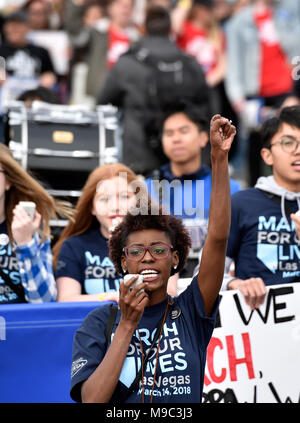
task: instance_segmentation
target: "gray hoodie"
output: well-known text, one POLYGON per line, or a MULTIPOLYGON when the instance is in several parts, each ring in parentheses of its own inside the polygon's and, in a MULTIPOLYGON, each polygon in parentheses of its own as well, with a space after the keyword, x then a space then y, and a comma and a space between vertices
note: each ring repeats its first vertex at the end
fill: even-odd
POLYGON ((264 191, 281 197, 281 213, 285 220, 287 225, 290 226, 288 220, 286 216, 284 204, 285 204, 285 200, 292 201, 297 201, 298 207, 300 211, 300 192, 292 192, 284 188, 277 183, 273 175, 265 177, 260 177, 257 181, 255 187, 264 191))

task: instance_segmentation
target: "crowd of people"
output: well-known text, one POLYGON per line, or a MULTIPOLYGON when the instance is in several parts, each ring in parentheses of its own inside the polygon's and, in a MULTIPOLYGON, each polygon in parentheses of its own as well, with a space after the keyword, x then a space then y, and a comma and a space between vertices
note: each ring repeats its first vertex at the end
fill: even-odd
MULTIPOLYGON (((162 60, 167 64, 193 58, 194 75, 182 79, 194 82, 183 85, 184 96, 203 106, 209 117, 218 112, 230 118, 238 129, 236 141, 230 152, 230 174, 240 181, 243 186, 254 186, 258 176, 267 175, 267 170, 257 151, 258 143, 257 129, 264 119, 275 114, 283 105, 299 103, 299 82, 298 61, 300 49, 297 41, 300 28, 300 4, 298 0, 139 0, 19 0, 7 2, 0 14, 1 42, 0 46, 1 68, 5 67, 5 77, 1 78, 1 111, 5 110, 11 100, 20 97, 25 90, 35 89, 39 85, 53 91, 61 104, 88 104, 92 107, 100 103, 113 103, 122 110, 122 122, 124 146, 124 163, 137 173, 145 174, 167 162, 159 146, 159 134, 151 116, 153 105, 149 105, 149 94, 144 86, 151 85, 152 75, 149 71, 149 63, 162 60), (166 13, 153 11, 156 7, 163 7, 166 13)), ((170 102, 177 91, 169 87, 167 90, 170 102)))
POLYGON ((93 301, 105 302, 87 317, 74 337, 73 365, 82 360, 89 364, 73 372, 70 394, 75 401, 92 402, 152 402, 155 380, 161 373, 158 357, 164 326, 172 325, 172 313, 180 311, 177 328, 181 348, 189 357, 189 366, 185 368, 170 346, 170 356, 179 361, 172 374, 175 378, 180 375, 189 380, 190 391, 180 399, 184 402, 201 402, 206 349, 213 331, 220 290, 240 290, 251 309, 258 308, 264 301, 268 285, 300 282, 300 97, 294 57, 299 57, 300 1, 262 0, 181 0, 177 1, 91 0, 32 0, 3 9, 0 54, 5 60, 6 77, 0 82, 2 113, 13 98, 25 102, 29 108, 36 99, 55 104, 89 103, 93 107, 100 104, 114 104, 121 112, 120 125, 122 129, 123 163, 104 164, 90 171, 75 207, 50 195, 41 182, 20 166, 3 138, 0 144, 0 304, 93 301), (66 42, 67 71, 60 73, 57 53, 49 52, 43 42, 43 32, 49 32, 66 42), (53 242, 50 220, 59 217, 67 219, 67 225, 53 242), (152 378, 143 374, 153 345, 156 351, 155 374, 152 378), (110 338, 106 339, 106 324, 113 309, 110 304, 118 304, 110 338), (138 376, 129 371, 128 350, 141 364, 138 376), (178 295, 178 279, 189 276, 191 283, 178 295), (28 215, 20 201, 36 204, 33 216, 28 215), (157 333, 152 345, 140 333, 157 333), (139 274, 143 279, 141 285, 134 285, 139 274), (128 283, 123 282, 125 275, 131 275, 128 283), (191 258, 192 249, 198 253, 191 258), (196 240, 191 228, 197 231, 196 240))

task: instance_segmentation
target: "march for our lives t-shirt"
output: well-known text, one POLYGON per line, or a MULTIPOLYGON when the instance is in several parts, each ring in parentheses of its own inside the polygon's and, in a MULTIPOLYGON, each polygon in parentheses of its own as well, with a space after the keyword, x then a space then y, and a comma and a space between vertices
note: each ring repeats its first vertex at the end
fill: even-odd
MULTIPOLYGON (((154 376, 156 364, 156 348, 151 352, 144 374, 144 392, 145 404, 150 402, 152 386, 154 381, 153 399, 154 403, 201 402, 207 346, 209 342, 213 331, 216 313, 218 306, 218 299, 210 317, 206 316, 202 297, 195 277, 185 291, 174 299, 174 305, 170 307, 162 332, 159 351, 155 381, 154 376)), ((90 312, 74 336, 71 381, 71 397, 76 401, 81 401, 81 385, 96 369, 104 357, 107 350, 105 335, 105 330, 109 314, 110 305, 106 304, 90 312)), ((122 393, 129 388, 141 366, 141 350, 138 331, 135 329, 123 366, 116 389, 110 402, 116 402, 122 393)), ((138 326, 144 353, 150 346, 158 323, 166 309, 167 300, 153 306, 146 307, 138 326)), ((139 387, 131 393, 126 402, 131 403, 140 403, 142 398, 142 385, 140 380, 139 387)), ((112 334, 113 338, 121 313, 119 309, 112 334)))
MULTIPOLYGON (((5 221, 0 224, 0 266, 4 273, 8 275, 12 283, 12 284, 19 285, 21 284, 21 276, 19 271, 18 260, 13 253, 9 240, 6 223, 5 221)), ((0 277, 0 304, 19 303, 24 301, 20 298, 17 293, 13 291, 11 287, 7 285, 5 281, 0 277)))
POLYGON ((119 291, 120 282, 122 278, 117 272, 112 262, 109 257, 109 251, 107 241, 102 235, 99 229, 91 229, 83 234, 69 238, 63 244, 58 259, 56 274, 56 278, 63 277, 69 277, 78 281, 82 287, 82 294, 92 294, 119 291))
MULTIPOLYGON (((287 223, 281 212, 281 206, 272 199, 267 197, 260 189, 251 188, 246 190, 238 192, 232 196, 232 212, 230 233, 228 241, 227 256, 234 259, 235 263, 235 275, 242 279, 247 279, 251 277, 261 277, 266 285, 300 282, 300 242, 295 231, 295 227, 289 216, 289 211, 286 212, 287 223)), ((289 201, 285 200, 285 205, 294 213, 298 210, 297 201, 289 201)))

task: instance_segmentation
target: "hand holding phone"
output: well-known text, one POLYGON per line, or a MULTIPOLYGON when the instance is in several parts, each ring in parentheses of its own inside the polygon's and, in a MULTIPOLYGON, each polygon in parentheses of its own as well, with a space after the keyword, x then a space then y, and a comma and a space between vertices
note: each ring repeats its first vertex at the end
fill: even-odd
POLYGON ((29 201, 21 201, 17 204, 20 206, 24 209, 31 219, 33 222, 35 215, 36 203, 29 201))
POLYGON ((17 205, 13 210, 13 217, 11 227, 13 238, 17 245, 23 245, 29 243, 32 239, 33 234, 37 229, 39 225, 41 216, 36 212, 36 206, 34 202, 20 201, 17 205))
MULTIPOLYGON (((126 274, 124 277, 124 282, 125 284, 129 282, 132 278, 138 276, 138 279, 130 286, 129 290, 132 291, 133 288, 138 285, 142 283, 143 283, 143 275, 137 274, 126 274)), ((145 290, 143 289, 138 292, 142 292, 145 290)))

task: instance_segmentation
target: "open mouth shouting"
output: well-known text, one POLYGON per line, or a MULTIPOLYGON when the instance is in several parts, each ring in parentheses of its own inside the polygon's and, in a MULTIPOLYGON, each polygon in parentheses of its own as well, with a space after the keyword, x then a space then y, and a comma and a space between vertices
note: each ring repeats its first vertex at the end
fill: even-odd
POLYGON ((144 269, 138 273, 141 275, 142 275, 145 282, 149 282, 156 281, 159 277, 159 273, 156 269, 148 268, 149 269, 144 269))

